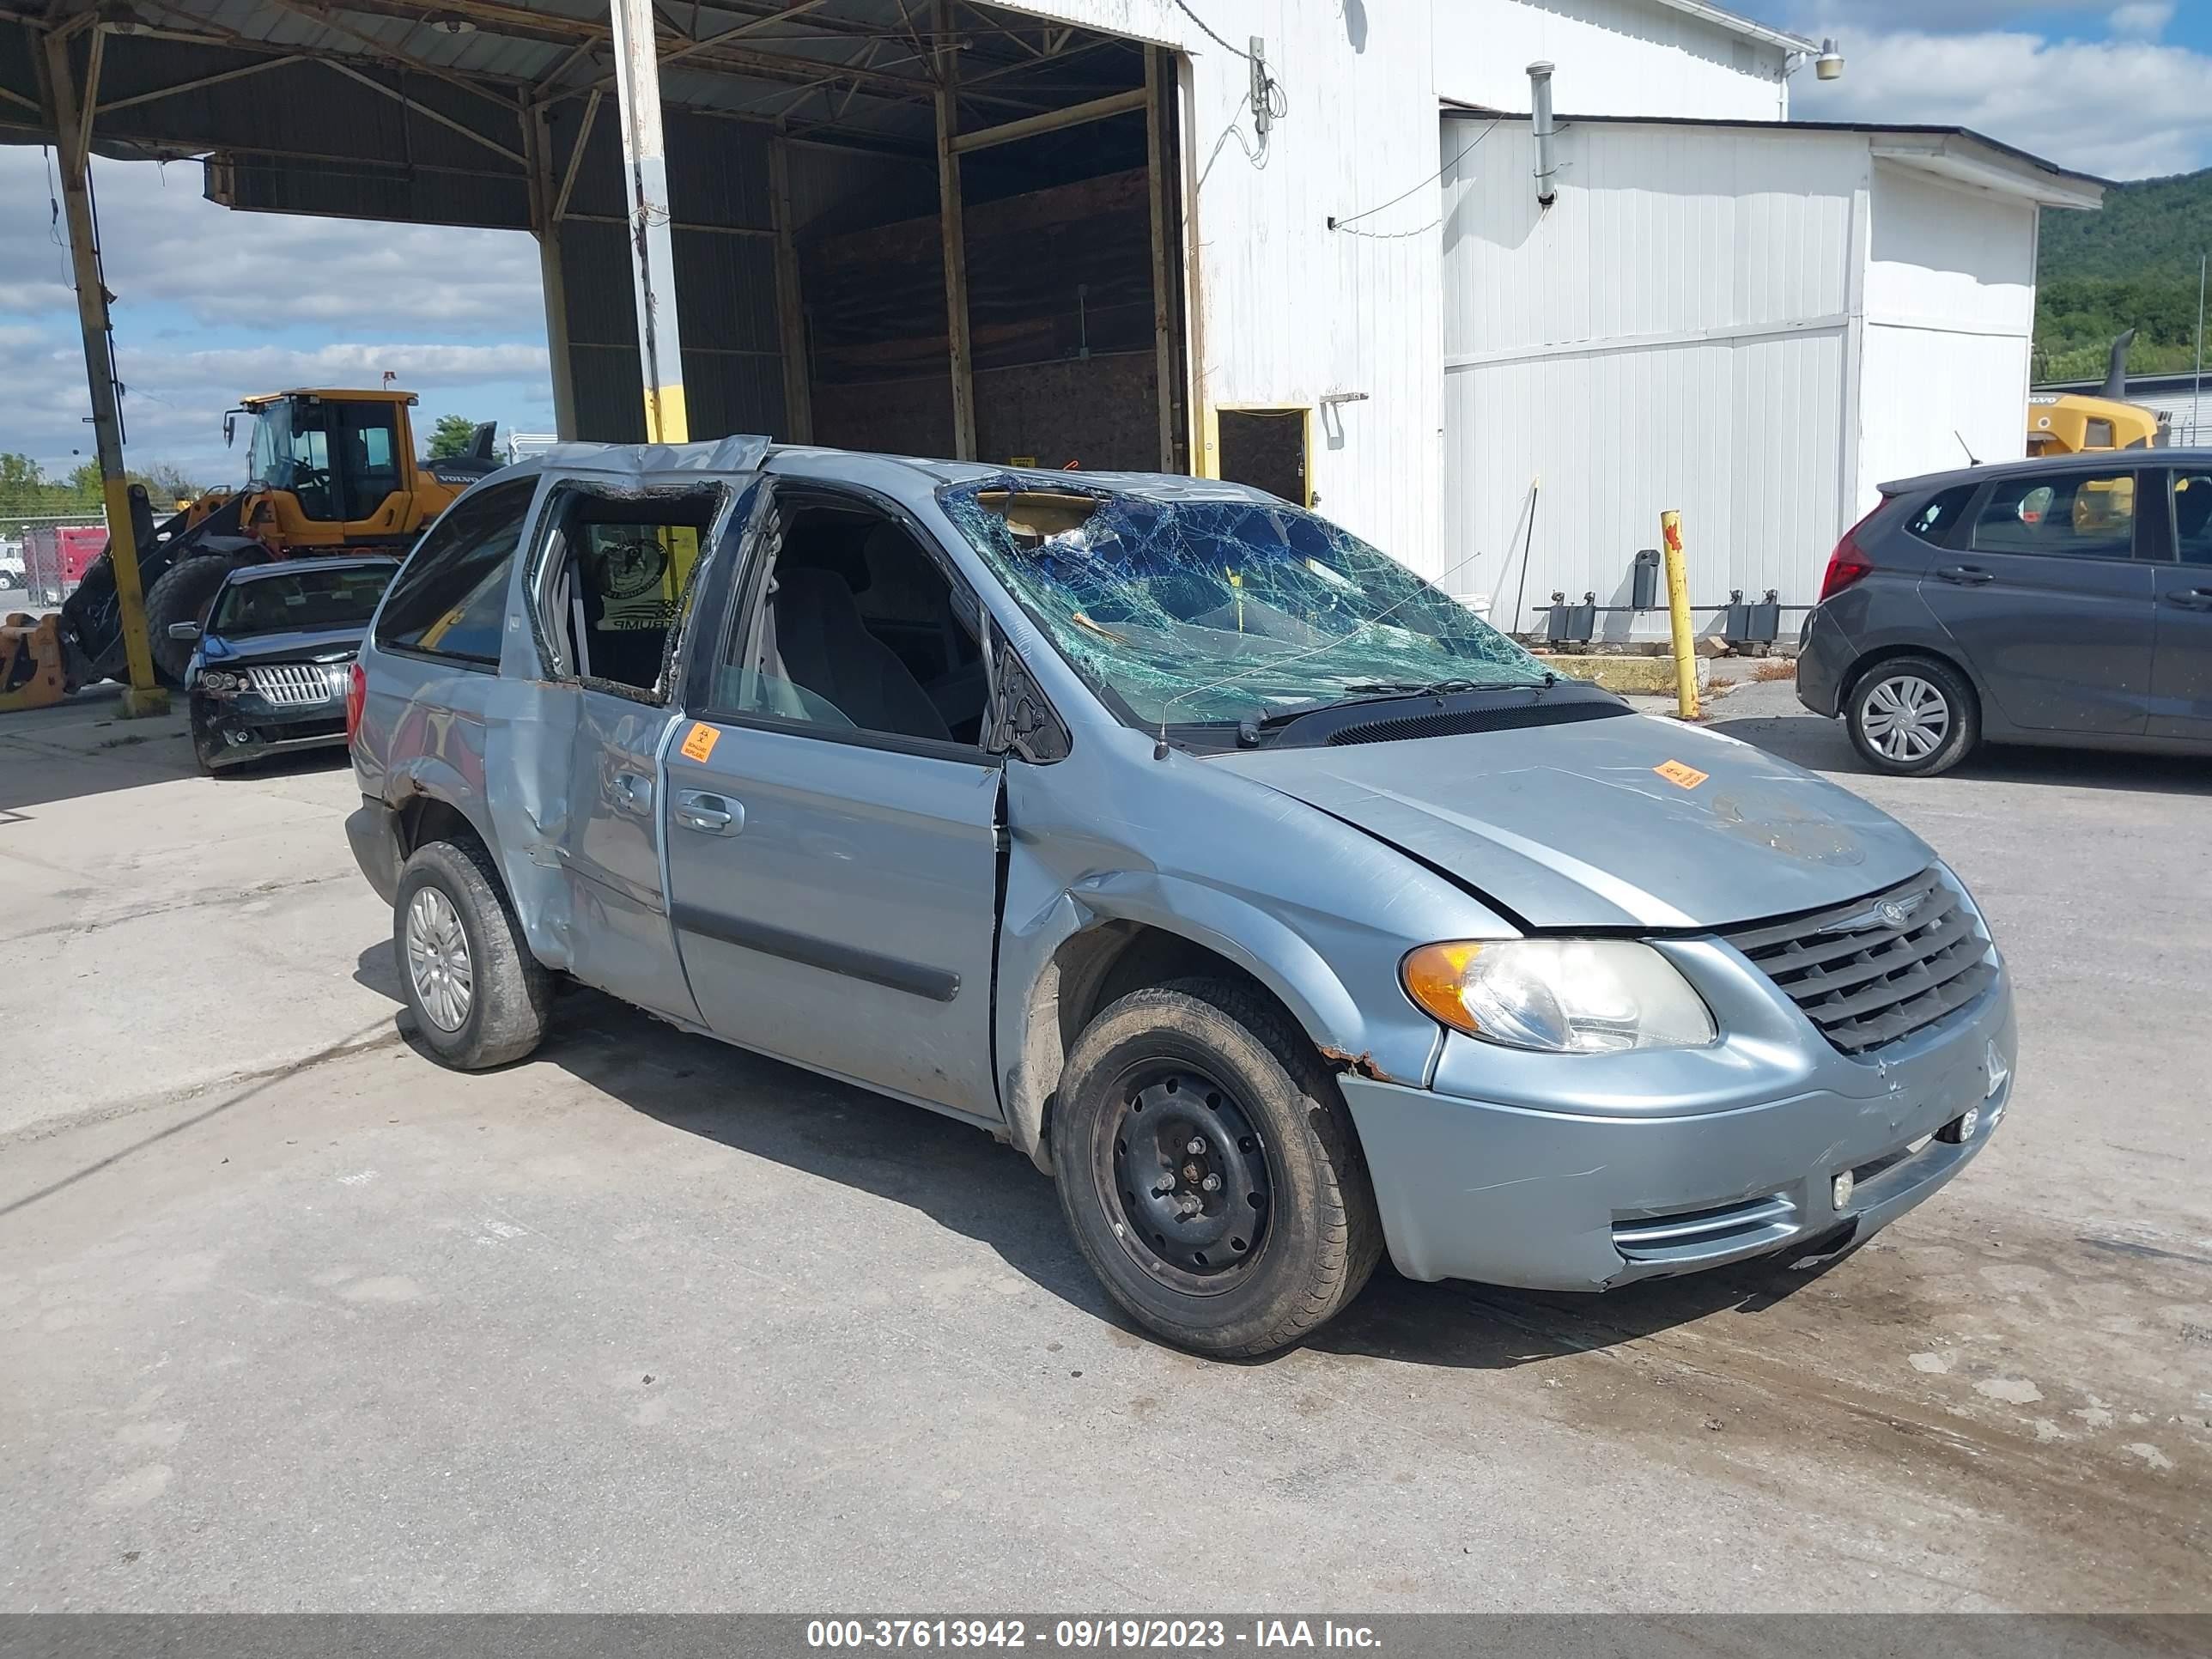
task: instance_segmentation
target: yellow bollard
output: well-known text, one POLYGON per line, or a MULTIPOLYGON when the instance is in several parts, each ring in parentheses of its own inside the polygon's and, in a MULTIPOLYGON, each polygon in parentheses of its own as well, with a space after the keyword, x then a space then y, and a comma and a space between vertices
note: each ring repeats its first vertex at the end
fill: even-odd
POLYGON ((1669 509, 1662 512, 1661 520, 1671 627, 1672 643, 1676 671, 1679 715, 1685 720, 1695 720, 1698 715, 1694 644, 1679 511, 1669 509))

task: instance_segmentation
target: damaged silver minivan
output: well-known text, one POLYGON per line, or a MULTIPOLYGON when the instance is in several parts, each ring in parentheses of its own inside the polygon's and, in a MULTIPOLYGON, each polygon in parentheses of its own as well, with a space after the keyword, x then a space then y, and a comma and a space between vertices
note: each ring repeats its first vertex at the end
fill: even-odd
POLYGON ((972 1122, 1054 1175, 1075 1242, 1116 1302, 1155 1334, 1207 1354, 1256 1355, 1301 1340, 1346 1304, 1386 1249, 1405 1274, 1591 1291, 1766 1254, 1840 1251, 1929 1195, 1978 1152, 2006 1109, 2016 1045, 2007 973, 1971 896, 1925 844, 1858 798, 1725 736, 1645 716, 1541 665, 1443 593, 1329 521, 1246 488, 1175 477, 1030 471, 794 448, 743 438, 678 447, 565 446, 475 485, 427 533, 388 592, 354 672, 349 729, 363 804, 347 825, 362 870, 394 909, 394 946, 421 1044, 457 1068, 517 1060, 544 1036, 556 975, 593 984, 666 1020, 972 1122))

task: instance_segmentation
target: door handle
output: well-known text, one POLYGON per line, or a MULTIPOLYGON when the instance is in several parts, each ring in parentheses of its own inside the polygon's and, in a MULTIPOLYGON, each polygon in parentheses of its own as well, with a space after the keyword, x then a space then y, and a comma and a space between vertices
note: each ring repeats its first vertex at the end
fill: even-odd
POLYGON ((676 798, 673 816, 679 825, 700 833, 719 836, 734 836, 741 831, 744 825, 744 811, 741 804, 726 797, 706 792, 688 790, 680 792, 676 798))
POLYGON ((2167 602, 2179 607, 2195 610, 2212 610, 2212 588, 2200 587, 2171 592, 2166 595, 2167 602))
POLYGON ((618 803, 624 808, 634 812, 643 812, 649 810, 653 796, 652 779, 635 774, 618 774, 614 780, 613 791, 618 803))
POLYGON ((1995 580, 1994 574, 1977 567, 1960 565, 1941 568, 1933 572, 1938 578, 1954 584, 1966 586, 1984 585, 1995 580))

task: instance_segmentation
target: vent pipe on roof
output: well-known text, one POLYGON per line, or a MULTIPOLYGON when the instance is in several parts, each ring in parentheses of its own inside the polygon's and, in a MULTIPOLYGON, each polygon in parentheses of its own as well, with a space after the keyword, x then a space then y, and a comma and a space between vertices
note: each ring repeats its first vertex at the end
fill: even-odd
POLYGON ((1532 128, 1535 147, 1534 179, 1537 199, 1547 209, 1556 200, 1554 128, 1552 92, 1553 63, 1540 60, 1528 64, 1527 70, 1531 83, 1532 128))

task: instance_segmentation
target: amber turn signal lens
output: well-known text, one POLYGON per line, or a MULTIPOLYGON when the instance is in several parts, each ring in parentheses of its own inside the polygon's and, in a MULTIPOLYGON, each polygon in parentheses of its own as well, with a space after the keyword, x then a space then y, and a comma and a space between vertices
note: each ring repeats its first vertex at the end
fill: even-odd
POLYGON ((1461 998, 1467 969, 1484 947, 1476 942, 1449 942, 1423 945, 1408 953, 1401 965, 1401 978, 1407 994, 1416 1006, 1448 1027, 1472 1034, 1479 1029, 1461 998))

